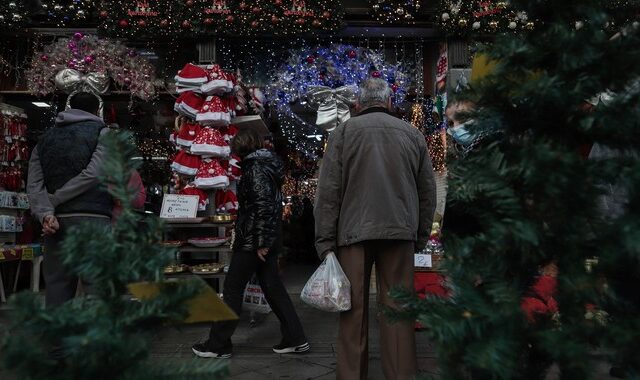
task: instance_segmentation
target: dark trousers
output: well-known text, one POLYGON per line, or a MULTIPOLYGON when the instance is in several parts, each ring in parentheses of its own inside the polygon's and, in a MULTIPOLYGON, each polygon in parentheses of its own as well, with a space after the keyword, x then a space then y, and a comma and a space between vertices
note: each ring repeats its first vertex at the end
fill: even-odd
MULTIPOLYGON (((256 273, 260 285, 271 308, 280 321, 284 344, 297 345, 307 342, 302 326, 288 294, 278 274, 277 259, 277 254, 273 252, 267 255, 266 262, 261 261, 258 257, 256 252, 239 251, 233 253, 229 269, 224 284, 223 295, 224 301, 236 314, 240 315, 242 309, 244 290, 252 275, 256 273)), ((231 337, 238 325, 238 320, 234 321, 223 321, 213 323, 210 332, 210 337, 206 344, 211 351, 232 349, 231 337)))
MULTIPOLYGON (((73 227, 88 223, 94 223, 104 225, 109 225, 112 221, 108 218, 94 217, 63 217, 58 219, 61 228, 53 235, 46 235, 44 238, 44 245, 45 251, 43 256, 44 276, 46 285, 45 298, 46 307, 56 307, 75 297, 77 289, 78 276, 70 272, 63 264, 63 258, 60 253, 62 243, 68 230, 73 227)), ((83 283, 87 288, 87 292, 90 292, 88 280, 83 278, 83 283)))
MULTIPOLYGON (((370 278, 374 262, 376 271, 378 303, 389 308, 398 308, 395 302, 389 295, 389 290, 395 286, 401 286, 407 289, 413 289, 414 283, 414 242, 377 239, 339 248, 337 257, 351 284, 351 310, 341 313, 340 317, 337 352, 337 364, 336 379, 341 380, 364 380, 368 378, 368 342, 369 296, 370 278)), ((391 322, 386 315, 380 313, 380 347, 383 372, 387 380, 409 380, 415 377, 417 369, 414 323, 410 321, 391 322)))

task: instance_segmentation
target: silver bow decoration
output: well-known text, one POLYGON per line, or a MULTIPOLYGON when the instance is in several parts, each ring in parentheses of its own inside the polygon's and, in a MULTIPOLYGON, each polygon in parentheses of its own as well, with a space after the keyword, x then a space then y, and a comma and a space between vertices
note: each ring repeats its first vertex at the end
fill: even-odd
POLYGON ((316 122, 317 126, 329 132, 333 130, 340 124, 351 118, 350 109, 356 103, 357 87, 352 85, 341 87, 334 89, 324 86, 310 86, 306 96, 311 105, 318 109, 318 113, 316 122))
POLYGON ((104 111, 104 104, 100 95, 105 93, 109 90, 110 84, 110 79, 105 73, 91 73, 84 75, 78 71, 73 69, 62 69, 55 77, 54 81, 57 88, 68 94, 66 106, 67 110, 71 108, 70 101, 75 95, 81 92, 87 92, 91 93, 97 97, 99 101, 99 107, 98 116, 102 118, 104 111))
POLYGON ((73 69, 62 69, 55 77, 55 84, 58 89, 68 94, 78 91, 92 92, 98 94, 104 94, 108 91, 110 84, 110 79, 105 73, 91 73, 84 75, 78 71, 73 69))

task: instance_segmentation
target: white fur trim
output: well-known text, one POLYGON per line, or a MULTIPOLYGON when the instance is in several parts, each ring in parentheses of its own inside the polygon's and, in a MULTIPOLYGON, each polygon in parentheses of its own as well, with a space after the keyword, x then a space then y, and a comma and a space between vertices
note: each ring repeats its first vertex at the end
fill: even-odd
POLYGON ((186 92, 192 91, 195 93, 201 93, 200 87, 198 86, 196 87, 178 87, 176 88, 176 92, 180 94, 186 92))
POLYGON ((228 92, 228 81, 223 79, 215 79, 217 80, 212 80, 207 82, 202 85, 201 86, 201 91, 205 93, 228 92))
POLYGON ((205 178, 195 177, 194 183, 198 188, 203 189, 226 188, 229 184, 229 179, 225 176, 217 176, 215 177, 209 177, 205 178))
POLYGON ((230 154, 230 147, 226 146, 217 146, 209 144, 191 144, 191 154, 204 155, 208 157, 228 157, 230 154))
POLYGON ((179 137, 176 138, 176 143, 180 145, 188 147, 192 146, 193 140, 186 140, 179 137))
POLYGON ((184 102, 180 103, 179 108, 185 113, 190 116, 196 116, 199 111, 199 109, 191 107, 187 103, 183 101, 184 102))
POLYGON ((205 112, 203 113, 198 113, 196 117, 197 121, 204 125, 208 125, 225 126, 229 124, 231 119, 229 112, 205 112))
POLYGON ((171 168, 175 171, 181 174, 187 175, 191 175, 192 176, 197 174, 198 168, 191 168, 180 164, 176 162, 171 163, 171 168))
POLYGON ((208 79, 205 75, 204 77, 190 78, 181 77, 180 75, 176 75, 174 78, 177 83, 179 84, 184 83, 189 85, 194 84, 202 84, 207 82, 208 79))

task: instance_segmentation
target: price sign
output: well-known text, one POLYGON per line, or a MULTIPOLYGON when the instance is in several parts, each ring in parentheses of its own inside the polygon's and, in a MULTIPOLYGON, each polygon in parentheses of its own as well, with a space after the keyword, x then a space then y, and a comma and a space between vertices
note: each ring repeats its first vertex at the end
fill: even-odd
POLYGON ((417 267, 424 267, 431 268, 432 266, 432 258, 430 254, 415 254, 414 257, 414 266, 417 267))
POLYGON ((195 218, 197 214, 198 208, 199 196, 195 195, 183 195, 169 194, 164 196, 162 206, 160 218, 172 219, 195 218))

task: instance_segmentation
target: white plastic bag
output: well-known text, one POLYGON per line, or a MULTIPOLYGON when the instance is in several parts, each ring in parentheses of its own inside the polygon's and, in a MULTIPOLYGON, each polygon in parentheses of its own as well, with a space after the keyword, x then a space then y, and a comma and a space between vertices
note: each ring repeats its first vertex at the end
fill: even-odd
POLYGON ((263 314, 267 314, 271 312, 271 308, 267 301, 255 275, 254 275, 247 285, 245 289, 243 300, 243 308, 252 312, 255 312, 263 314))
POLYGON ((333 253, 329 253, 321 264, 308 281, 302 291, 301 296, 301 300, 313 307, 323 311, 334 312, 341 312, 350 310, 351 306, 351 289, 349 281, 342 269, 336 257, 333 253))

